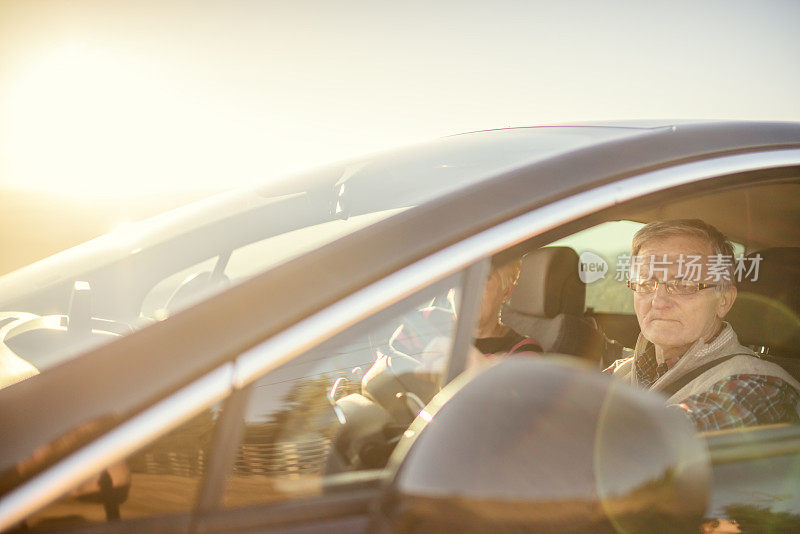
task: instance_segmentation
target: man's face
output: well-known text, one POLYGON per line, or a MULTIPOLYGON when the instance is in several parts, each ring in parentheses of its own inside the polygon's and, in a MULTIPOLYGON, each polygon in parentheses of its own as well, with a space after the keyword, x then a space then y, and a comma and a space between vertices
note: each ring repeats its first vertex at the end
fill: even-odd
MULTIPOLYGON (((706 341, 715 335, 722 319, 730 308, 737 292, 734 287, 721 294, 711 287, 688 295, 668 294, 664 285, 659 285, 654 293, 634 293, 634 306, 642 334, 657 347, 670 353, 669 357, 682 355, 689 346, 702 336, 706 341)), ((708 256, 714 253, 711 246, 703 240, 692 236, 675 236, 647 241, 636 255, 642 260, 640 269, 632 268, 632 279, 641 280, 651 277, 659 282, 684 277, 692 281, 717 283, 711 280, 706 280, 708 256), (684 262, 693 256, 701 256, 699 263, 704 265, 699 272, 691 273, 684 262), (655 259, 655 264, 651 264, 651 257, 655 259), (665 254, 667 261, 662 263, 665 254)))

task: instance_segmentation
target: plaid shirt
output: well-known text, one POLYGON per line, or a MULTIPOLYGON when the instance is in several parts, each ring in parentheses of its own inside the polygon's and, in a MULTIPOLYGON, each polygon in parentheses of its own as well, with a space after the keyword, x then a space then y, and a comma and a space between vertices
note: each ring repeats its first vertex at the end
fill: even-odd
MULTIPOLYGON (((780 378, 771 376, 751 374, 739 374, 727 377, 717 382, 708 390, 688 397, 676 406, 690 417, 698 431, 706 431, 786 422, 793 423, 800 423, 797 407, 800 402, 800 393, 780 378)), ((658 364, 654 353, 651 349, 640 358, 634 370, 640 384, 648 388, 678 361, 658 364)), ((632 359, 628 358, 616 362, 602 372, 611 373, 623 363, 632 359)))

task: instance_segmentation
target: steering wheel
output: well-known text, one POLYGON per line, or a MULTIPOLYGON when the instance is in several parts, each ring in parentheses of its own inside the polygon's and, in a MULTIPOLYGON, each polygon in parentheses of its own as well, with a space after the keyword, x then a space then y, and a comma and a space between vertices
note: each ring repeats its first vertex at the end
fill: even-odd
POLYGON ((337 391, 343 379, 336 379, 328 394, 328 400, 332 406, 337 422, 337 430, 325 468, 325 474, 330 475, 353 470, 382 468, 407 427, 439 389, 438 384, 417 376, 415 372, 420 366, 419 362, 403 354, 386 355, 379 352, 376 360, 364 374, 361 380, 361 391, 338 398, 337 391))

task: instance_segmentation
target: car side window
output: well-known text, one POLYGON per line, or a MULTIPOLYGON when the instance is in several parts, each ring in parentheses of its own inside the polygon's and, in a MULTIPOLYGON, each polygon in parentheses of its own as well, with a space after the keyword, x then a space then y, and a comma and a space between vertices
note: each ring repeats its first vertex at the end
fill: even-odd
POLYGON ((625 275, 621 271, 626 265, 632 237, 644 224, 632 221, 611 221, 591 227, 554 242, 548 246, 564 246, 572 248, 579 255, 579 273, 586 287, 586 308, 602 313, 634 314, 633 303, 628 288, 624 285, 625 275))
POLYGON ((317 495, 341 473, 382 469, 405 428, 440 388, 456 326, 455 303, 457 279, 453 278, 406 299, 327 342, 274 370, 252 384, 244 414, 244 425, 232 470, 229 474, 222 501, 222 507, 231 508, 317 495))
POLYGON ((208 464, 213 429, 221 410, 221 403, 217 403, 154 442, 123 460, 114 464, 51 504, 26 519, 25 526, 32 532, 57 530, 101 523, 138 519, 191 512, 194 508, 201 482, 208 464))

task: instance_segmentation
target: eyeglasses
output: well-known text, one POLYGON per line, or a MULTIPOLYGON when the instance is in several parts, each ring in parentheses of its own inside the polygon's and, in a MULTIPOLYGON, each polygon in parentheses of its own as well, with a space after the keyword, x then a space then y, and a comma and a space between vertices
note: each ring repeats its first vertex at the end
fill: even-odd
POLYGON ((654 293, 657 289, 658 285, 663 285, 668 294, 677 295, 686 295, 693 294, 708 288, 717 287, 719 284, 713 284, 693 282, 678 279, 659 282, 655 280, 652 279, 639 282, 631 280, 626 281, 627 286, 636 293, 645 294, 654 293))

